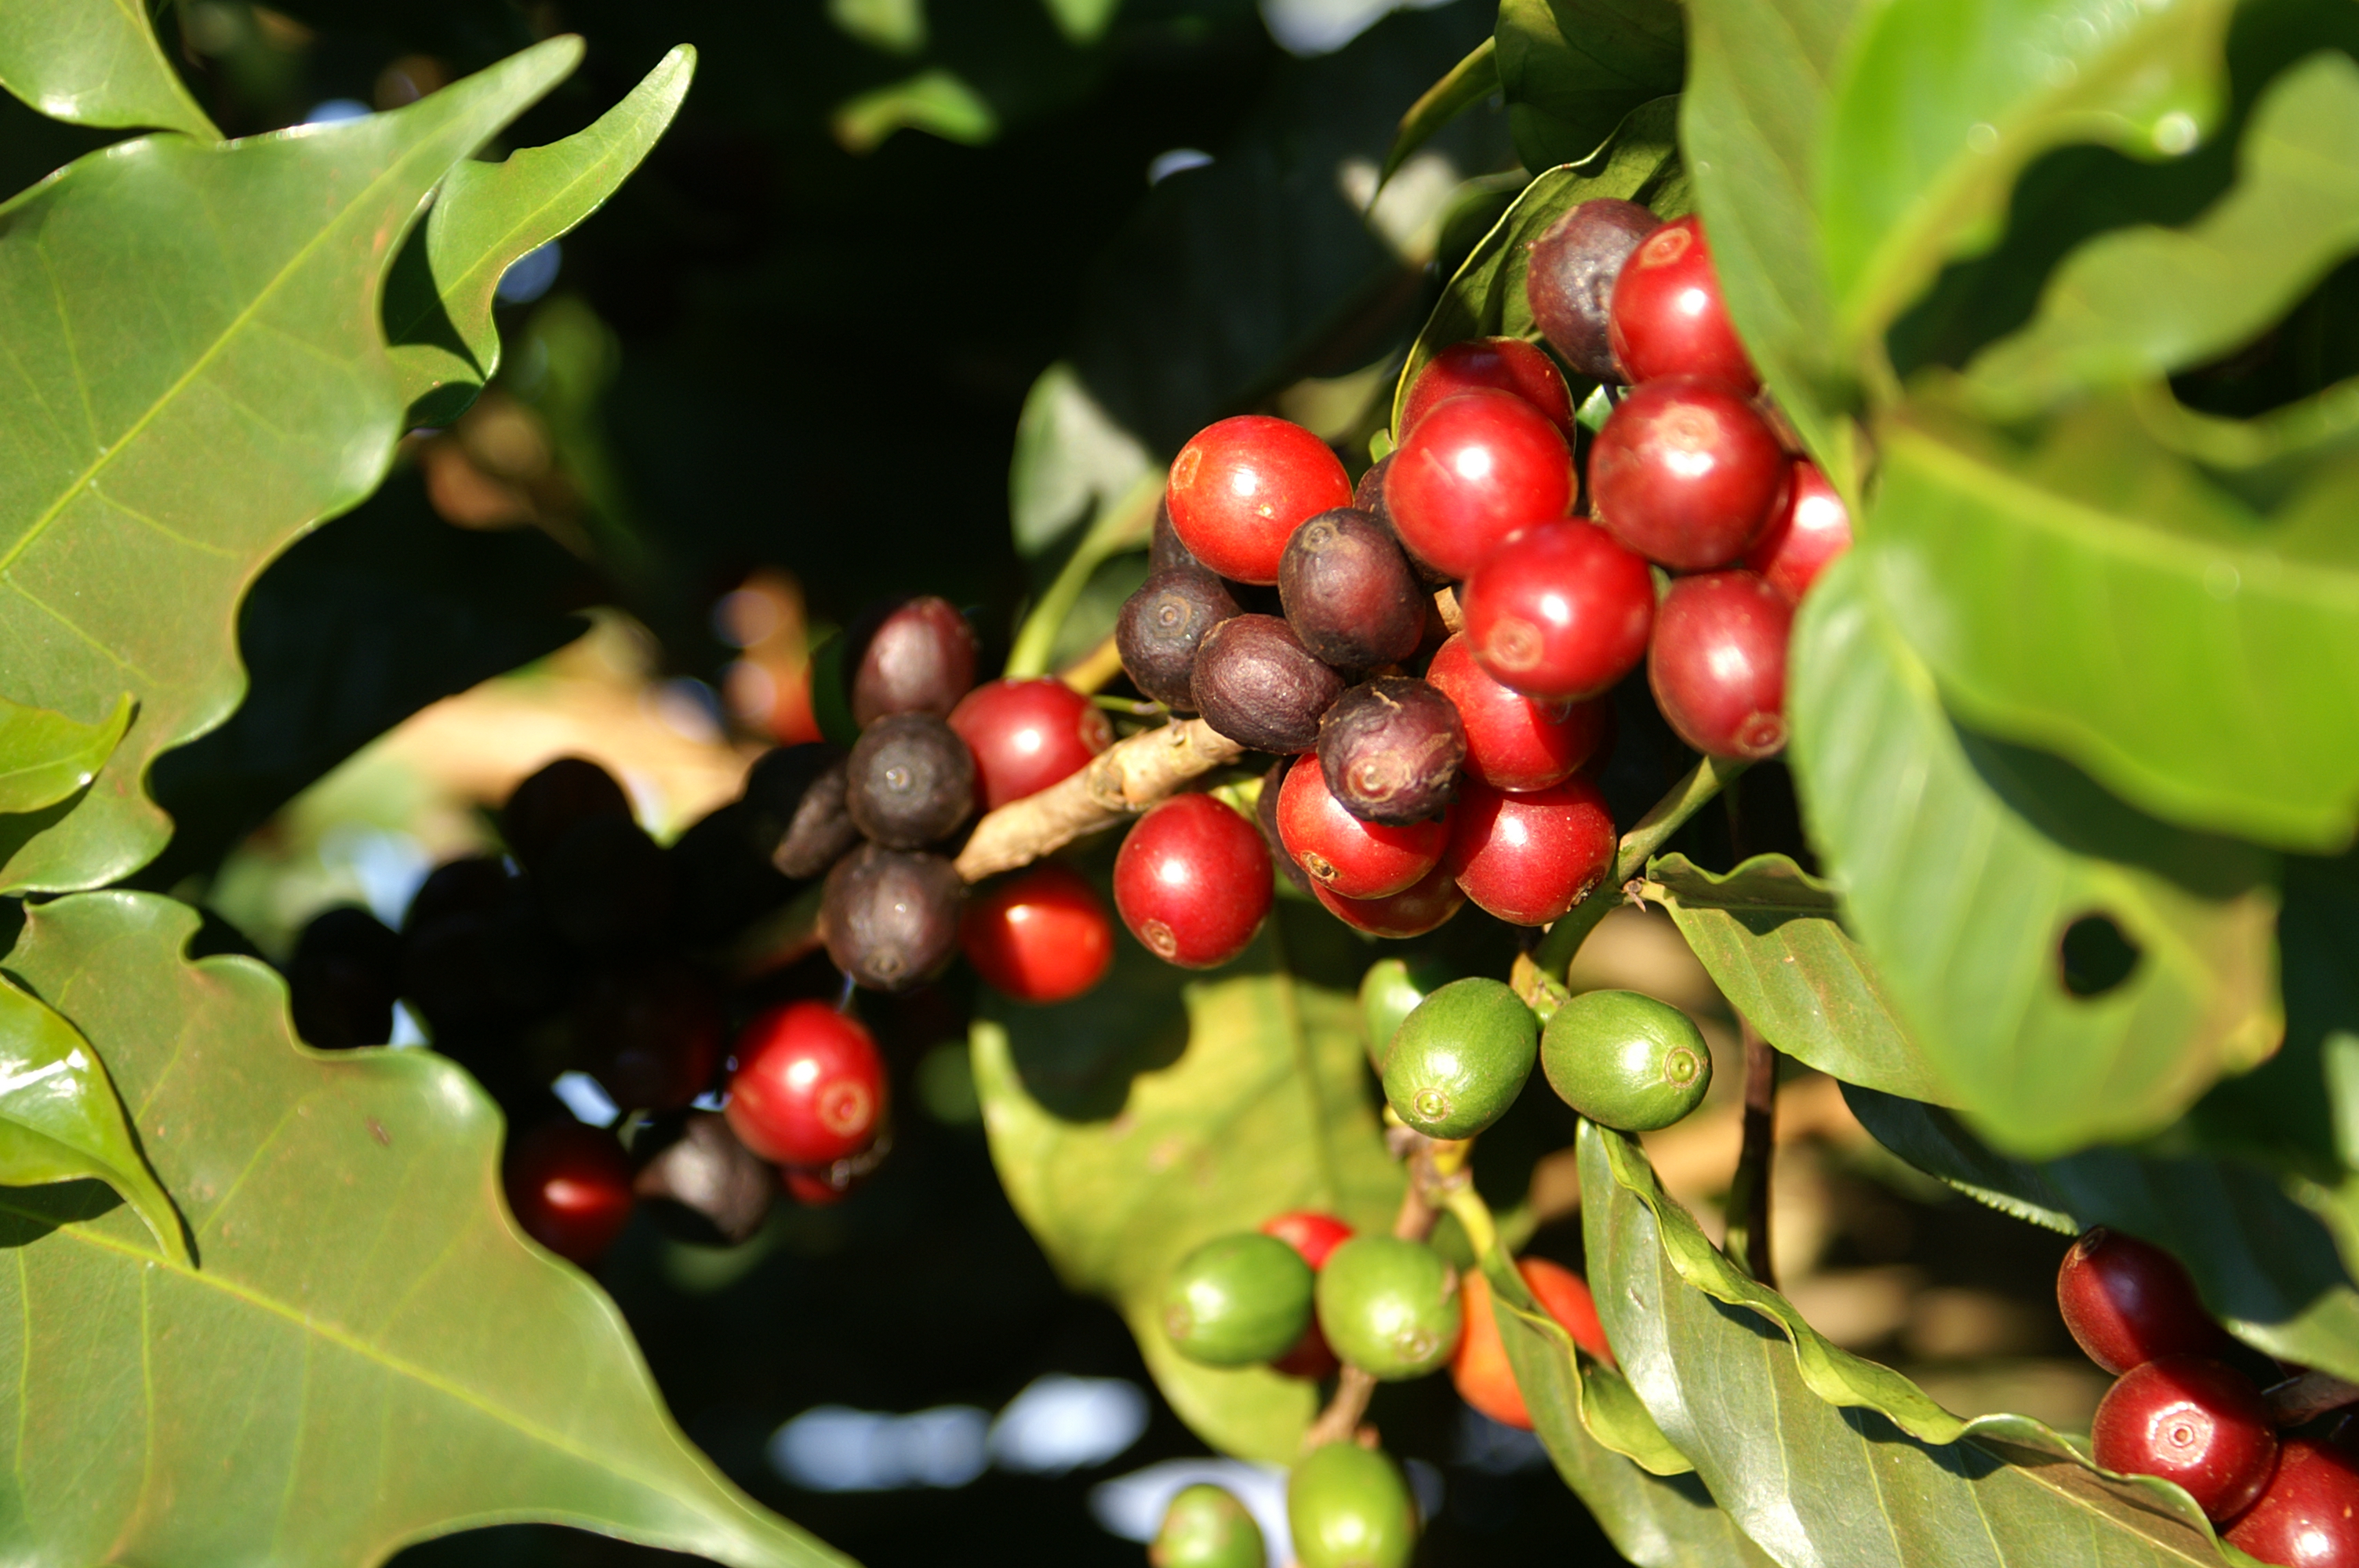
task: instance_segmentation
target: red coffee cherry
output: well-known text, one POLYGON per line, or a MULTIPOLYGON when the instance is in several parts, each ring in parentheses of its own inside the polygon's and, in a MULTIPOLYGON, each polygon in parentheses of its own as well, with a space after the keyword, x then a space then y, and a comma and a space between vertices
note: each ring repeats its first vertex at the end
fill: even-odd
POLYGON ((634 1206, 633 1174, 628 1158, 612 1133, 567 1118, 553 1118, 529 1129, 509 1141, 503 1162, 503 1180, 510 1209, 527 1233, 547 1249, 585 1268, 598 1260, 625 1228, 634 1206))
POLYGON ((2092 1426, 2093 1455, 2100 1465, 2116 1472, 2156 1476, 2180 1485, 2214 1521, 2234 1517, 2262 1495, 2277 1463, 2277 1442, 2267 1407, 2248 1379, 2217 1360, 2178 1355, 2144 1363, 2122 1376, 2099 1403, 2092 1426))
POLYGON ((1645 654, 1656 609, 1655 582, 1647 562, 1593 523, 1578 519, 1528 528, 1500 545, 1468 579, 1462 598, 1464 632, 1476 659, 1494 678, 1537 700, 1561 702, 1597 697, 1636 666, 1645 654))
POLYGON ((1209 968, 1232 960, 1249 945, 1270 907, 1274 894, 1270 856, 1257 830, 1238 814, 1208 795, 1188 794, 1169 798, 1149 810, 1130 831, 1118 853, 1113 880, 1116 907, 1132 934, 1156 956, 1182 968, 1209 968))
POLYGON ((1625 200, 1602 197, 1580 203, 1558 220, 1528 246, 1526 297, 1535 324, 1574 372, 1603 381, 1628 379, 1614 360, 1609 338, 1609 307, 1614 287, 1629 256, 1647 235, 1661 228, 1661 222, 1648 208, 1625 200))
POLYGON ((1038 1003, 1061 1002, 1088 991, 1103 979, 1113 957, 1112 922, 1100 899, 1083 878, 1064 865, 1043 863, 995 884, 970 902, 962 925, 962 942, 966 956, 987 983, 1017 1000, 1038 1003))
POLYGON ((1318 756, 1299 756, 1287 773, 1277 806, 1277 825, 1286 849, 1316 882, 1342 897, 1365 900, 1405 892, 1438 865, 1449 838, 1447 816, 1395 827, 1366 821, 1353 814, 1329 791, 1318 756))
MULTIPOLYGON (((1351 1227, 1333 1216, 1319 1212, 1299 1211, 1276 1216, 1259 1227, 1262 1233, 1286 1241, 1316 1272, 1336 1246, 1354 1234, 1351 1227)), ((1332 1374, 1341 1365, 1319 1328, 1314 1315, 1299 1342, 1284 1356, 1269 1364, 1275 1370, 1287 1375, 1316 1380, 1332 1374)))
POLYGON ((1178 539, 1210 570, 1238 582, 1275 584, 1285 545, 1298 524, 1321 512, 1351 504, 1353 486, 1341 461, 1319 437, 1288 420, 1250 414, 1221 420, 1195 435, 1172 462, 1166 502, 1178 539))
POLYGON ((1753 572, 1724 571, 1678 579, 1658 607, 1649 654, 1649 685, 1665 719, 1684 741, 1710 756, 1759 760, 1781 751, 1788 736, 1783 713, 1787 654, 1793 611, 1791 602, 1753 572))
POLYGON ((1585 776, 1576 776, 1544 789, 1512 795, 1472 780, 1462 787, 1451 842, 1443 862, 1469 898, 1494 916, 1513 925, 1540 925, 1562 916, 1611 873, 1618 842, 1608 806, 1596 785, 1585 776))
POLYGON ((1089 697, 1060 680, 1046 677, 1035 679, 1000 679, 972 690, 951 711, 947 721, 973 754, 979 810, 986 812, 1049 787, 1080 770, 1114 741, 1111 721, 1089 697))
POLYGON ((2108 1373, 2120 1374, 2160 1357, 2184 1355, 2214 1356, 2227 1346, 2227 1336, 2203 1308, 2191 1279, 2175 1256, 2136 1237, 2097 1226, 2080 1237, 2063 1257, 2057 1278, 2058 1304, 2065 1325, 2086 1354, 2108 1373))
MULTIPOLYGON (((1514 1377, 1497 1324, 1487 1278, 1477 1269, 1461 1277, 1465 1295, 1465 1327, 1450 1366, 1452 1381, 1462 1400, 1492 1419, 1526 1431, 1533 1430, 1533 1420, 1514 1377)), ((1580 1276, 1547 1260, 1528 1258, 1516 1260, 1516 1269, 1541 1308, 1583 1349, 1610 1367, 1615 1362, 1604 1338, 1589 1288, 1580 1276)))
POLYGON ((1699 218, 1690 215, 1656 229, 1630 256, 1615 281, 1609 313, 1612 351, 1635 384, 1676 374, 1717 377, 1747 394, 1758 389, 1757 374, 1729 318, 1699 218))
POLYGON ((1451 579, 1464 578, 1507 535, 1526 526, 1565 517, 1577 492, 1570 449, 1554 425, 1529 404, 1509 393, 1480 389, 1446 399, 1428 412, 1397 449, 1384 482, 1387 517, 1410 553, 1451 579))
POLYGON ((1566 704, 1541 704, 1497 682, 1478 665, 1467 638, 1462 633, 1447 640, 1432 659, 1426 677, 1457 708, 1465 734, 1464 773, 1499 790, 1522 792, 1545 788, 1569 777, 1597 753, 1608 733, 1612 709, 1605 698, 1566 704))
POLYGON ((1438 866, 1412 887, 1384 898, 1363 900, 1343 899, 1314 881, 1310 891, 1323 907, 1352 928, 1381 938, 1404 939, 1425 935, 1455 915, 1467 900, 1447 863, 1438 866))
POLYGON ((806 1000, 786 1003, 759 1014, 738 1038, 736 1066, 724 1111, 732 1130, 756 1153, 775 1162, 817 1166, 846 1157, 871 1141, 885 1113, 887 1090, 883 1064, 872 1036, 863 1025, 822 1002, 806 1000))
POLYGON ((1813 463, 1797 459, 1789 467, 1786 492, 1745 557, 1745 564, 1797 603, 1824 568, 1845 552, 1853 543, 1850 517, 1840 495, 1813 463))
POLYGON ((1451 344, 1433 358, 1412 383, 1401 411, 1397 430, 1405 437, 1434 406, 1448 397, 1476 389, 1495 389, 1521 397, 1548 417, 1569 442, 1573 438, 1574 405, 1563 376, 1543 351, 1518 338, 1485 337, 1451 344))
POLYGON ((2262 1562, 2288 1568, 2349 1568, 2359 1562, 2359 1457, 2343 1445, 2293 1437, 2283 1443, 2275 1476, 2259 1499, 2225 1533, 2226 1541, 2262 1562))
POLYGON ((1653 561, 1681 571, 1719 568, 1742 557, 1765 529, 1784 483, 1788 460, 1774 434, 1747 400, 1724 384, 1680 376, 1636 386, 1615 407, 1592 448, 1589 470, 1592 503, 1598 520, 1624 545, 1653 561))

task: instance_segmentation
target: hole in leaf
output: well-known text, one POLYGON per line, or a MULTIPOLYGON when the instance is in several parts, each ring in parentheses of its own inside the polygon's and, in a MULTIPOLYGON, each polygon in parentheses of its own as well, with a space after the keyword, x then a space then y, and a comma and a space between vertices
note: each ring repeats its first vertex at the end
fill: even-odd
POLYGON ((2111 918, 2101 914, 2089 914, 2077 919, 2065 930, 2059 945, 2060 977, 2066 989, 2076 998, 2092 999, 2114 989, 2129 979, 2140 959, 2140 950, 2111 918))

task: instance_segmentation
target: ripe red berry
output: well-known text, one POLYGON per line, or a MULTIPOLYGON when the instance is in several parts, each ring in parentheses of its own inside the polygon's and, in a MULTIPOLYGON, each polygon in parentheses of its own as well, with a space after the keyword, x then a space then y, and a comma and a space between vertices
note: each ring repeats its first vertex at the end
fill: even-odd
POLYGON ((1615 280, 1608 315, 1613 352, 1635 384, 1672 375, 1706 375, 1723 380, 1749 394, 1759 386, 1757 374, 1731 322, 1699 218, 1690 215, 1655 229, 1629 257, 1615 280))
POLYGON ((1401 411, 1397 430, 1404 436, 1442 399, 1469 391, 1489 387, 1524 398, 1549 419, 1570 442, 1573 438, 1574 405, 1562 374, 1543 351, 1519 338, 1488 337, 1462 341, 1445 348, 1425 366, 1410 387, 1401 411))
POLYGON ((986 812, 1049 787, 1083 768, 1114 740, 1110 719, 1086 696, 1055 678, 996 680, 969 692, 950 713, 948 723, 973 752, 979 809, 986 812))
POLYGON ((1445 864, 1468 897, 1489 913, 1511 925, 1540 925, 1560 918, 1611 873, 1618 842, 1608 806, 1596 785, 1585 776, 1576 776, 1544 789, 1512 795, 1472 780, 1462 788, 1445 864))
POLYGON ((1567 515, 1577 490, 1570 449, 1555 426, 1531 405, 1508 393, 1478 389, 1446 399, 1426 414, 1396 451, 1384 485, 1386 514, 1408 551, 1450 579, 1465 578, 1501 540, 1521 528, 1567 515))
POLYGON ((1212 571, 1235 581, 1274 585, 1286 543, 1298 524, 1321 512, 1351 504, 1353 487, 1342 462, 1319 437, 1284 419, 1249 414, 1219 421, 1192 437, 1172 463, 1166 501, 1178 539, 1212 571))
POLYGON ((1751 571, 1724 571, 1678 579, 1658 607, 1649 654, 1649 684, 1664 718, 1684 741, 1710 756, 1759 760, 1781 751, 1788 736, 1783 713, 1788 646, 1793 612, 1792 602, 1751 571))
POLYGON ((2214 1356, 2228 1344, 2225 1334, 2203 1308, 2189 1273, 2171 1254, 2137 1238, 2098 1226, 2081 1236, 2064 1256, 2057 1279, 2058 1305, 2065 1325, 2084 1352, 2108 1373, 2121 1374, 2157 1357, 2180 1355, 2214 1356))
POLYGON ((1620 542, 1647 558, 1681 571, 1719 568, 1742 557, 1765 529, 1784 482, 1788 460, 1774 434, 1746 399, 1724 384, 1680 376, 1636 386, 1614 409, 1596 438, 1588 466, 1592 502, 1598 519, 1620 542))
POLYGON ((1314 881, 1311 890, 1320 903, 1347 925, 1368 935, 1393 939, 1406 939, 1427 935, 1456 914, 1467 899, 1448 865, 1442 863, 1404 892, 1378 899, 1354 900, 1342 898, 1314 881))
POLYGON ((1249 945, 1271 906, 1273 893, 1271 857, 1256 828, 1234 810, 1207 795, 1185 794, 1158 804, 1132 828, 1118 852, 1113 879, 1116 907, 1129 929, 1152 953, 1181 968, 1206 968, 1228 962, 1249 945))
MULTIPOLYGON (((1461 1279, 1466 1297, 1465 1328, 1451 1366, 1452 1382, 1465 1402, 1502 1423, 1529 1431, 1534 1424, 1506 1352, 1487 1279, 1478 1271, 1471 1271, 1461 1279)), ((1559 1265, 1540 1258, 1518 1259, 1515 1266, 1540 1306, 1582 1349, 1609 1366, 1615 1364, 1584 1280, 1559 1265)))
POLYGON ((1017 1000, 1038 1003, 1061 1002, 1088 991, 1103 978, 1113 957, 1112 922, 1102 903, 1084 879, 1067 866, 1041 864, 992 886, 970 903, 962 921, 962 940, 966 956, 985 981, 1017 1000))
POLYGON ((788 1164, 823 1165, 856 1152, 874 1137, 886 1108, 886 1082, 881 1057, 867 1029, 819 1000, 799 1000, 779 1005, 757 1016, 740 1035, 725 1115, 742 1142, 766 1160, 788 1164))
POLYGON ((1612 708, 1603 698, 1568 704, 1541 704, 1499 683, 1479 666, 1465 635, 1448 638, 1431 660, 1427 677, 1456 707, 1465 731, 1465 773, 1499 790, 1524 791, 1542 789, 1571 776, 1596 753, 1608 733, 1612 708))
POLYGON ((1786 491, 1745 559, 1747 567, 1762 574, 1770 584, 1798 602, 1825 567, 1851 547, 1851 521, 1841 496, 1814 464, 1799 459, 1790 465, 1786 491))
POLYGON ((1462 596, 1464 633, 1476 659, 1494 678, 1535 699, 1561 702, 1597 697, 1635 668, 1644 656, 1656 610, 1655 582, 1647 562, 1593 523, 1579 519, 1529 528, 1506 541, 1469 577, 1462 596))
POLYGON ((1419 881, 1439 863, 1449 837, 1447 816, 1395 827, 1364 820, 1351 812, 1329 791, 1318 755, 1297 757, 1286 776, 1277 806, 1277 826, 1286 850, 1315 882, 1342 897, 1366 900, 1399 893, 1419 881))
POLYGON ((2222 1363, 2199 1357, 2174 1356, 2144 1363, 2122 1376, 2099 1403, 2092 1426, 2093 1454, 2098 1465, 2121 1473, 2157 1476, 2182 1486, 2209 1517, 2218 1521, 2236 1516, 2263 1494, 2277 1462, 2277 1442, 2266 1403, 2247 1378, 2222 1363))
POLYGON ((2226 1541, 2260 1561, 2286 1568, 2350 1568, 2359 1562, 2359 1457, 2342 1445, 2295 1438, 2283 1443, 2275 1476, 2259 1499, 2225 1533, 2226 1541))
POLYGON ((612 1132, 559 1117, 532 1127, 509 1141, 503 1162, 503 1180, 510 1209, 527 1234, 551 1250, 584 1267, 593 1263, 621 1234, 634 1207, 633 1173, 627 1157, 612 1132))
MULTIPOLYGON (((1295 1211, 1275 1217, 1259 1227, 1262 1233, 1288 1242, 1316 1273, 1334 1248, 1353 1234, 1351 1227, 1332 1215, 1310 1211, 1295 1211)), ((1269 1365, 1282 1374, 1316 1380, 1334 1373, 1340 1364, 1313 1317, 1297 1346, 1269 1365)))

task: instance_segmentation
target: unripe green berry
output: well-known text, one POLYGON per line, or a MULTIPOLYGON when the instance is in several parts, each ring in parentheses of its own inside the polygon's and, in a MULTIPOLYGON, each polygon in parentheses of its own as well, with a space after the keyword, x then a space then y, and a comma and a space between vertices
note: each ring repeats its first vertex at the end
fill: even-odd
POLYGON ((1510 987, 1497 980, 1477 978, 1455 980, 1432 992, 1408 1015, 1396 1033, 1383 1071, 1386 1098, 1407 1124, 1431 1138, 1470 1138, 1496 1121, 1513 1104, 1528 1076, 1538 1049, 1538 1025, 1534 1014, 1510 987))
POLYGON ((1163 1300, 1163 1325, 1174 1346, 1191 1360, 1214 1367, 1239 1367, 1273 1360, 1293 1347, 1310 1325, 1315 1275, 1295 1249, 1276 1238, 1250 1232, 1220 1237, 1194 1249, 1175 1269, 1163 1300))
POLYGON ((1217 1485, 1201 1483, 1185 1487, 1173 1498, 1147 1555, 1154 1568, 1263 1568, 1266 1559, 1264 1538, 1253 1516, 1233 1494, 1217 1485))
POLYGON ((1413 1499, 1397 1467, 1385 1454, 1345 1442, 1323 1444, 1298 1462, 1288 1478, 1288 1496, 1290 1531, 1299 1568, 1404 1568, 1412 1559, 1418 1534, 1418 1518, 1413 1499))
POLYGON ((1709 1047, 1693 1022, 1680 1011, 1658 1000, 1633 991, 1610 989, 1584 992, 1568 1000, 1549 1022, 1541 1047, 1542 1068, 1557 1094, 1581 1114, 1602 1125, 1630 1133, 1666 1128, 1688 1115, 1701 1103, 1710 1085, 1712 1066, 1709 1047))
POLYGON ((1428 956, 1410 958, 1388 957, 1378 960, 1368 968, 1359 989, 1358 998, 1366 1031, 1366 1046, 1371 1063, 1379 1074, 1383 1073, 1391 1043, 1401 1022, 1429 994, 1450 979, 1448 968, 1428 956))
POLYGON ((1318 1322, 1330 1346, 1342 1359, 1383 1381, 1403 1380, 1430 1373, 1448 1362, 1462 1329, 1462 1306, 1455 1271, 1433 1249, 1422 1244, 1388 1236, 1361 1236, 1343 1242, 1332 1252, 1316 1278, 1318 1322))

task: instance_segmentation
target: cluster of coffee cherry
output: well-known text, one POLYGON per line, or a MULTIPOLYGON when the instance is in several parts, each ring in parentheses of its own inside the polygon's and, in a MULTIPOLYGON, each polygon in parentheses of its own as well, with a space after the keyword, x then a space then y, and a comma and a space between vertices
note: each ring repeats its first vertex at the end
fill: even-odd
POLYGON ((2093 1458, 2109 1470, 2160 1476, 2182 1486, 2234 1547, 2278 1568, 2351 1568, 2359 1563, 2359 1450, 2343 1417, 2332 1430, 2280 1434, 2279 1417, 2311 1425, 2301 1411, 2277 1412, 2249 1379, 2223 1357, 2235 1353, 2230 1337, 2204 1310, 2185 1269, 2169 1252, 2133 1237, 2099 1227, 2077 1238, 2060 1268, 2056 1291, 2063 1320, 2083 1352, 2117 1379, 2098 1407, 2092 1432, 2093 1458))

